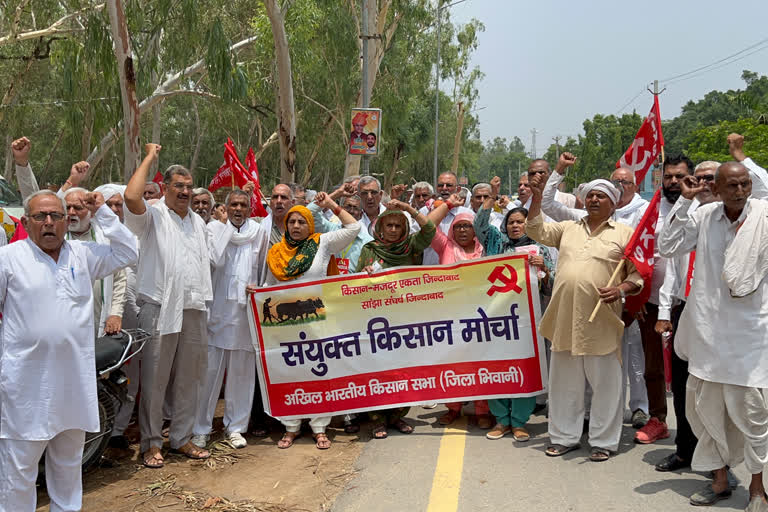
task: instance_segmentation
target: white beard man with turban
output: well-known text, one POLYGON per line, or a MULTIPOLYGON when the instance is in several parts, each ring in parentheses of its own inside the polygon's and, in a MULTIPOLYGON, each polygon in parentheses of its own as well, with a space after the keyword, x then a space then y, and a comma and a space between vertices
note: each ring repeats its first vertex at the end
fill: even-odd
POLYGON ((539 325, 540 334, 552 342, 551 368, 549 374, 549 432, 551 443, 545 452, 550 456, 558 456, 578 448, 583 429, 585 410, 584 392, 587 381, 593 390, 590 412, 589 442, 591 446, 590 461, 604 461, 617 451, 621 434, 623 412, 622 395, 623 374, 621 364, 621 343, 624 325, 620 317, 625 295, 639 293, 644 280, 629 261, 618 276, 618 286, 606 286, 620 261, 633 233, 632 228, 611 220, 622 193, 609 181, 600 179, 588 183, 584 189, 586 216, 578 221, 544 223, 540 210, 544 178, 537 176, 530 180, 533 197, 526 230, 527 235, 538 242, 560 250, 552 299, 539 325), (587 322, 597 301, 603 302, 593 322, 587 322))

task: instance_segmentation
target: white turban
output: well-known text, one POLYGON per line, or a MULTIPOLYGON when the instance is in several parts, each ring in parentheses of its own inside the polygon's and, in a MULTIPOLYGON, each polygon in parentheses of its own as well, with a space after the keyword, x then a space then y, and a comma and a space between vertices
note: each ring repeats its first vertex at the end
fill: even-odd
POLYGON ((604 179, 597 179, 585 184, 582 191, 584 200, 588 196, 591 191, 599 191, 606 194, 612 202, 614 206, 618 203, 621 197, 621 191, 609 181, 604 179))
POLYGON ((100 192, 103 196, 106 203, 109 199, 116 194, 120 194, 124 199, 124 192, 127 186, 116 184, 105 184, 96 188, 93 192, 100 192))

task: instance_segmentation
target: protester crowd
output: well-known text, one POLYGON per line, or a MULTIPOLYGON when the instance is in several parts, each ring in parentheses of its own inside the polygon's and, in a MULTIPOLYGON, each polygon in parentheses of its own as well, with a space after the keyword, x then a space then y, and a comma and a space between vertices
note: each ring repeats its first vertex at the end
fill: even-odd
MULTIPOLYGON (((154 335, 141 354, 128 365, 131 398, 119 412, 109 445, 128 448, 125 430, 137 413, 140 436, 140 461, 148 468, 164 467, 163 444, 192 459, 207 459, 214 412, 223 386, 225 439, 236 449, 247 446, 246 435, 265 437, 278 427, 284 432, 276 447, 288 449, 301 434, 302 420, 275 420, 265 415, 248 321, 247 292, 264 286, 402 266, 443 264, 524 251, 537 273, 543 315, 537 329, 546 340, 549 375, 548 396, 474 401, 475 424, 493 441, 510 434, 518 443, 531 439, 525 423, 546 407, 550 441, 545 454, 555 458, 578 448, 586 429, 592 462, 616 456, 624 422, 636 429, 635 442, 649 444, 669 437, 663 347, 672 344, 671 384, 677 427, 674 453, 657 462, 657 471, 687 469, 713 472, 713 481, 689 499, 693 505, 708 505, 729 497, 737 482, 728 469, 744 461, 751 475, 749 511, 768 511, 761 471, 768 460, 768 410, 762 389, 768 387, 768 202, 768 174, 743 153, 743 137, 733 133, 727 140, 733 162, 693 162, 683 155, 666 156, 663 164, 652 281, 645 281, 630 261, 621 268, 614 285, 611 278, 649 204, 639 196, 634 172, 625 167, 578 187, 574 195, 560 191, 565 174, 576 158, 564 152, 552 171, 547 160, 535 159, 519 180, 516 200, 501 194, 499 177, 463 189, 452 172, 441 173, 436 184, 396 185, 386 192, 374 176, 349 177, 331 191, 311 191, 292 183, 277 183, 270 192, 267 218, 250 218, 253 183, 230 191, 221 205, 183 166, 171 165, 164 173, 163 187, 148 179, 162 152, 158 144, 146 144, 146 156, 127 185, 104 184, 91 191, 81 187, 89 175, 88 163, 78 162, 59 191, 40 190, 28 160, 32 144, 26 137, 13 142, 16 176, 25 205, 21 224, 29 237, 5 246, 0 261, 0 510, 34 511, 37 464, 43 453, 51 510, 80 510, 82 495, 80 466, 85 433, 99 430, 94 371, 94 338, 136 326, 154 335), (650 286, 649 299, 637 314, 629 314, 625 300, 650 286)), ((347 433, 369 425, 373 439, 385 439, 392 430, 411 434, 407 407, 344 416, 347 433)), ((332 447, 326 431, 332 417, 310 418, 309 425, 318 450, 332 447)), ((437 421, 448 426, 462 414, 463 403, 450 403, 437 421)), ((274 316, 267 302, 263 318, 274 316)))

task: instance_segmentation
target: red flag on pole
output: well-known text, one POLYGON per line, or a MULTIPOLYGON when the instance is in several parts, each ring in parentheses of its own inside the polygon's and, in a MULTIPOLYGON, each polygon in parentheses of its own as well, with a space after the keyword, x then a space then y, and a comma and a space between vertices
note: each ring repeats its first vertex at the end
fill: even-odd
POLYGON ((641 183, 649 169, 661 152, 664 144, 658 100, 658 96, 654 96, 654 102, 648 117, 646 117, 636 135, 635 139, 625 153, 616 164, 616 167, 626 167, 632 170, 635 174, 637 184, 641 183))
POLYGON ((250 146, 246 157, 246 164, 248 172, 248 178, 256 185, 251 200, 251 217, 265 217, 269 214, 265 209, 262 203, 263 195, 261 191, 258 167, 253 149, 250 146))
POLYGON ((641 311, 643 305, 649 300, 651 289, 651 282, 654 266, 655 232, 658 219, 661 194, 660 188, 655 193, 624 252, 624 257, 630 260, 644 279, 644 286, 640 294, 627 297, 625 306, 630 313, 641 311))

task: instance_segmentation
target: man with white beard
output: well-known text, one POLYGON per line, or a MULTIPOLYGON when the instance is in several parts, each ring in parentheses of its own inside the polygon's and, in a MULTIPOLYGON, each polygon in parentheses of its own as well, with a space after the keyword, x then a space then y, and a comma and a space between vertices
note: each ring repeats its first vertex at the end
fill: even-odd
MULTIPOLYGON (((122 319, 126 297, 127 278, 125 269, 121 269, 116 273, 101 280, 94 281, 93 286, 95 327, 97 335, 117 333, 122 327, 122 319)), ((68 187, 62 195, 67 205, 67 230, 66 239, 103 244, 109 243, 104 236, 102 231, 96 222, 92 220, 90 211, 86 206, 85 200, 89 192, 85 189, 78 187, 68 187)))
POLYGON ((256 378, 256 355, 251 339, 248 317, 246 285, 261 283, 265 276, 267 252, 269 248, 269 226, 260 224, 250 218, 250 200, 255 184, 247 183, 244 190, 234 189, 226 197, 228 223, 214 222, 208 224, 208 242, 210 262, 212 267, 213 300, 209 305, 208 336, 209 336, 207 373, 202 394, 198 403, 192 442, 203 449, 208 441, 214 414, 224 376, 226 371, 224 424, 228 441, 234 448, 244 448, 247 443, 242 434, 247 431, 256 378))

